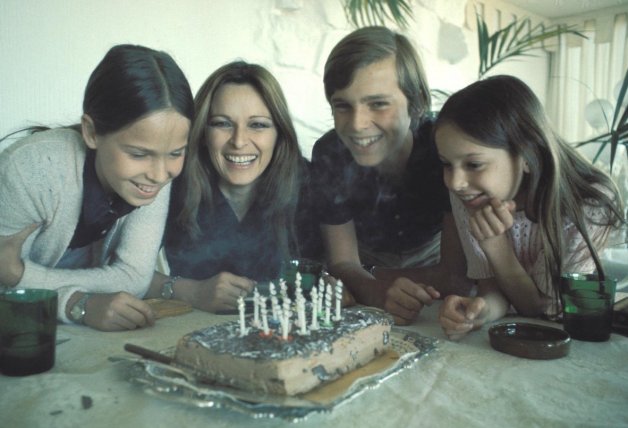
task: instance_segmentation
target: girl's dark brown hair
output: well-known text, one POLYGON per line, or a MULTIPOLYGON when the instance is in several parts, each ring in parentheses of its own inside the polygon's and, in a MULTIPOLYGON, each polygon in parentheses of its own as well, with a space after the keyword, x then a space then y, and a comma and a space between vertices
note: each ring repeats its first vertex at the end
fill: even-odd
MULTIPOLYGON (((104 135, 118 131, 154 112, 166 109, 173 109, 191 121, 194 115, 194 107, 193 96, 188 82, 184 74, 171 56, 165 52, 138 45, 122 44, 111 47, 90 75, 84 92, 83 105, 83 113, 89 115, 93 122, 97 135, 104 135)), ((30 133, 48 130, 48 126, 34 126, 11 133, 3 138, 25 131, 30 133)), ((67 127, 80 132, 81 124, 75 124, 67 127)))
POLYGON ((557 286, 561 273, 562 263, 567 255, 562 231, 565 219, 571 220, 582 235, 596 264, 600 276, 604 275, 597 251, 604 245, 609 232, 613 229, 619 229, 625 222, 621 198, 615 185, 608 175, 593 165, 552 131, 540 102, 529 87, 523 81, 511 76, 495 76, 474 83, 451 96, 442 107, 435 125, 435 131, 442 123, 451 123, 463 132, 486 146, 504 149, 514 156, 521 156, 528 165, 530 171, 526 176, 524 182, 527 197, 524 208, 527 218, 538 224, 544 249, 546 271, 550 275, 556 297, 558 292, 557 286), (593 242, 587 230, 586 224, 595 224, 607 227, 607 232, 593 242), (601 208, 604 213, 602 221, 586 218, 583 207, 586 205, 601 208))

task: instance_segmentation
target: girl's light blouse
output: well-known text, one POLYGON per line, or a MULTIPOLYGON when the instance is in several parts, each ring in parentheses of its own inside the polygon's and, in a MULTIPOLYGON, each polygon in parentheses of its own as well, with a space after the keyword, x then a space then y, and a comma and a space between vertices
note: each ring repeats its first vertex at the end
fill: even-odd
MULTIPOLYGON (((544 251, 538 225, 527 218, 523 209, 514 213, 514 224, 507 234, 516 256, 523 268, 531 277, 543 295, 554 299, 553 286, 544 266, 544 251)), ((471 234, 469 224, 469 215, 461 200, 450 192, 450 200, 457 229, 464 252, 467 264, 467 276, 471 279, 487 279, 495 276, 484 253, 480 247, 478 242, 471 234)), ((562 272, 571 272, 590 273, 595 270, 595 264, 588 248, 580 233, 571 221, 565 221, 563 225, 563 234, 567 247, 565 260, 563 261, 562 272)), ((609 229, 604 226, 599 226, 590 222, 587 227, 588 232, 598 251, 603 245, 609 229)), ((604 213, 601 209, 584 204, 584 211, 587 218, 596 222, 602 221, 604 213)), ((547 309, 546 315, 554 315, 559 307, 559 302, 554 301, 547 309)))

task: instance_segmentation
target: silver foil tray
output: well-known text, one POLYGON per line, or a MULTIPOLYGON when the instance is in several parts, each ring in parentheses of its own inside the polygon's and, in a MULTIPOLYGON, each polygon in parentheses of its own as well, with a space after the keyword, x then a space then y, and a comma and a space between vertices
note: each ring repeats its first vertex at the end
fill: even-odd
MULTIPOLYGON (((391 377, 415 366, 416 362, 437 350, 437 339, 420 335, 393 326, 391 333, 392 351, 398 355, 386 367, 353 380, 348 387, 342 387, 340 393, 327 394, 317 391, 343 379, 342 378, 321 386, 310 392, 297 396, 281 396, 241 390, 218 384, 205 381, 191 370, 146 359, 122 358, 130 364, 125 364, 129 381, 141 386, 146 393, 168 400, 204 408, 227 409, 246 414, 253 418, 280 418, 291 421, 301 420, 314 412, 327 412, 357 397, 364 392, 377 387, 391 377)), ((176 348, 172 347, 161 352, 167 355, 173 355, 176 348)))

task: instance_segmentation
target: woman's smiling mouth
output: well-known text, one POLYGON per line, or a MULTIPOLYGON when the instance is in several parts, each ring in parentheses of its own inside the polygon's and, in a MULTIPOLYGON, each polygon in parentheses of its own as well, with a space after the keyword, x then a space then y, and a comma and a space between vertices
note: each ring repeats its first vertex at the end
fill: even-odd
POLYGON ((254 162, 258 157, 257 155, 224 155, 224 157, 228 162, 236 165, 237 166, 247 166, 254 162))

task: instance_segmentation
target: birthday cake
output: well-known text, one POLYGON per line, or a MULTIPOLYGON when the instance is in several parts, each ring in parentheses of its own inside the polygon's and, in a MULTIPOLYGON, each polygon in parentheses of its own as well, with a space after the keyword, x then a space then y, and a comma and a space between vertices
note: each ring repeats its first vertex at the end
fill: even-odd
POLYGON ((293 324, 286 312, 291 312, 289 298, 283 300, 283 311, 278 315, 273 307, 273 317, 282 318, 281 322, 267 322, 265 301, 260 310, 256 307, 255 316, 244 317, 242 310, 240 320, 213 326, 187 334, 176 345, 175 359, 178 363, 191 368, 210 380, 242 389, 285 395, 301 394, 366 364, 377 356, 386 352, 390 346, 389 336, 393 318, 378 309, 358 307, 340 310, 338 305, 334 317, 330 316, 329 305, 321 310, 316 303, 297 304, 297 316, 293 324))

